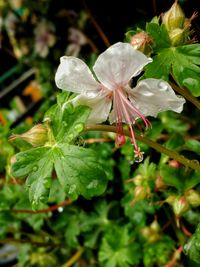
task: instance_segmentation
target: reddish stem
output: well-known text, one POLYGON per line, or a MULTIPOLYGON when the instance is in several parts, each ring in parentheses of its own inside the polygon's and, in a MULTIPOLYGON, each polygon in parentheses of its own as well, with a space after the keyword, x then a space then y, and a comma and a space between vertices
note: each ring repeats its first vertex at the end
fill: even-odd
POLYGON ((18 213, 28 213, 35 214, 42 213, 46 213, 50 212, 55 211, 60 207, 62 207, 70 205, 73 202, 69 199, 67 199, 62 202, 58 204, 54 205, 51 206, 47 208, 34 211, 35 210, 23 209, 15 209, 15 208, 10 210, 11 212, 18 213))

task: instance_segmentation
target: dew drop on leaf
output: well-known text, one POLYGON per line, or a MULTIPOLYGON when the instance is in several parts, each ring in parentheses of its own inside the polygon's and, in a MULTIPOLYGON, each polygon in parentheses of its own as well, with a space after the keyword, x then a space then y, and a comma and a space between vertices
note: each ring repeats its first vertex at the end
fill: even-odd
POLYGON ((51 177, 46 177, 43 182, 44 187, 46 188, 50 188, 52 183, 52 181, 51 177))
POLYGON ((38 206, 38 202, 34 201, 32 201, 31 205, 33 210, 37 210, 38 206))
POLYGON ((72 133, 67 136, 67 140, 65 141, 70 142, 73 140, 74 136, 72 133))
POLYGON ((32 169, 32 171, 36 172, 38 170, 38 166, 34 166, 32 169))
POLYGON ((76 185, 74 184, 75 185, 71 185, 68 192, 69 194, 73 194, 74 193, 76 189, 76 185))
POLYGON ((73 104, 72 103, 68 103, 65 107, 65 111, 66 110, 68 114, 73 114, 75 110, 73 104))
POLYGON ((74 130, 79 133, 83 131, 84 127, 83 123, 78 123, 80 124, 75 125, 74 130))
POLYGON ((94 180, 88 184, 87 187, 88 189, 95 188, 96 188, 98 184, 98 180, 94 180))

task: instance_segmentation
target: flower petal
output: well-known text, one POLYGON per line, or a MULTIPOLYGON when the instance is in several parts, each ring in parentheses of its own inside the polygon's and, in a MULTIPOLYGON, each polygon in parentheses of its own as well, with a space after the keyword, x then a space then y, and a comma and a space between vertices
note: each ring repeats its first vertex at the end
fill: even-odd
POLYGON ((110 47, 103 53, 98 57, 95 64, 93 68, 96 75, 100 82, 107 88, 111 90, 117 87, 121 86, 125 86, 133 76, 137 76, 141 71, 145 65, 152 61, 144 55, 144 54, 134 49, 130 44, 126 43, 119 43, 121 42, 115 44, 110 47))
POLYGON ((58 68, 55 76, 55 80, 57 87, 64 90, 73 92, 78 93, 83 93, 89 91, 97 91, 100 86, 100 85, 94 78, 91 72, 86 64, 81 60, 75 57, 67 56, 63 56, 65 57, 61 57, 60 62, 61 62, 58 68))
POLYGON ((179 113, 183 110, 183 104, 185 103, 185 99, 183 97, 179 96, 176 95, 170 85, 166 82, 162 80, 154 79, 146 79, 141 81, 140 81, 137 86, 133 89, 128 89, 129 98, 132 103, 143 115, 148 116, 152 116, 156 117, 157 113, 164 111, 171 110, 172 110, 179 113))
POLYGON ((89 106, 92 110, 88 119, 87 122, 92 123, 100 123, 106 121, 108 117, 111 108, 112 102, 112 100, 106 97, 104 96, 106 95, 99 95, 95 97, 90 97, 81 94, 81 95, 78 96, 74 98, 70 101, 74 106, 82 105, 89 106))

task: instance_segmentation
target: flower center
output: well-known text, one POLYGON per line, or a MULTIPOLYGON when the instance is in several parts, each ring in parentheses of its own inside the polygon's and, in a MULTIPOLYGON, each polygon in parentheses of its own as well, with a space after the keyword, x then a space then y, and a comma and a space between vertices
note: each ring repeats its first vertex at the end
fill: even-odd
POLYGON ((147 130, 147 128, 152 125, 151 124, 147 118, 129 101, 126 94, 123 90, 122 88, 118 88, 113 91, 113 106, 115 115, 116 129, 117 134, 116 139, 116 145, 119 146, 123 145, 125 142, 125 137, 123 125, 124 121, 128 126, 130 137, 131 143, 132 143, 134 147, 135 157, 135 161, 140 163, 143 159, 143 152, 140 151, 140 149, 137 144, 134 131, 133 124, 136 124, 142 133, 142 129, 136 121, 139 117, 140 118, 142 119, 147 130))

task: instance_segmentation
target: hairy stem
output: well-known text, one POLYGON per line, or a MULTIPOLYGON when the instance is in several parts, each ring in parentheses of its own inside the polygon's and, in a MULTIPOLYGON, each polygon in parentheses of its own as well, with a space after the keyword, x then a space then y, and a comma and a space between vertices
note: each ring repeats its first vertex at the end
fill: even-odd
MULTIPOLYGON (((186 166, 196 170, 200 170, 200 165, 198 161, 196 160, 190 160, 181 155, 175 151, 170 150, 159 144, 144 136, 140 136, 139 134, 135 133, 135 136, 137 140, 142 142, 151 147, 157 151, 161 153, 165 154, 171 158, 175 159, 176 160, 182 164, 186 166)), ((103 125, 86 125, 85 127, 85 131, 99 131, 112 132, 116 133, 116 128, 115 126, 103 125)), ((129 136, 129 134, 128 130, 124 130, 125 135, 128 136, 129 136)))

